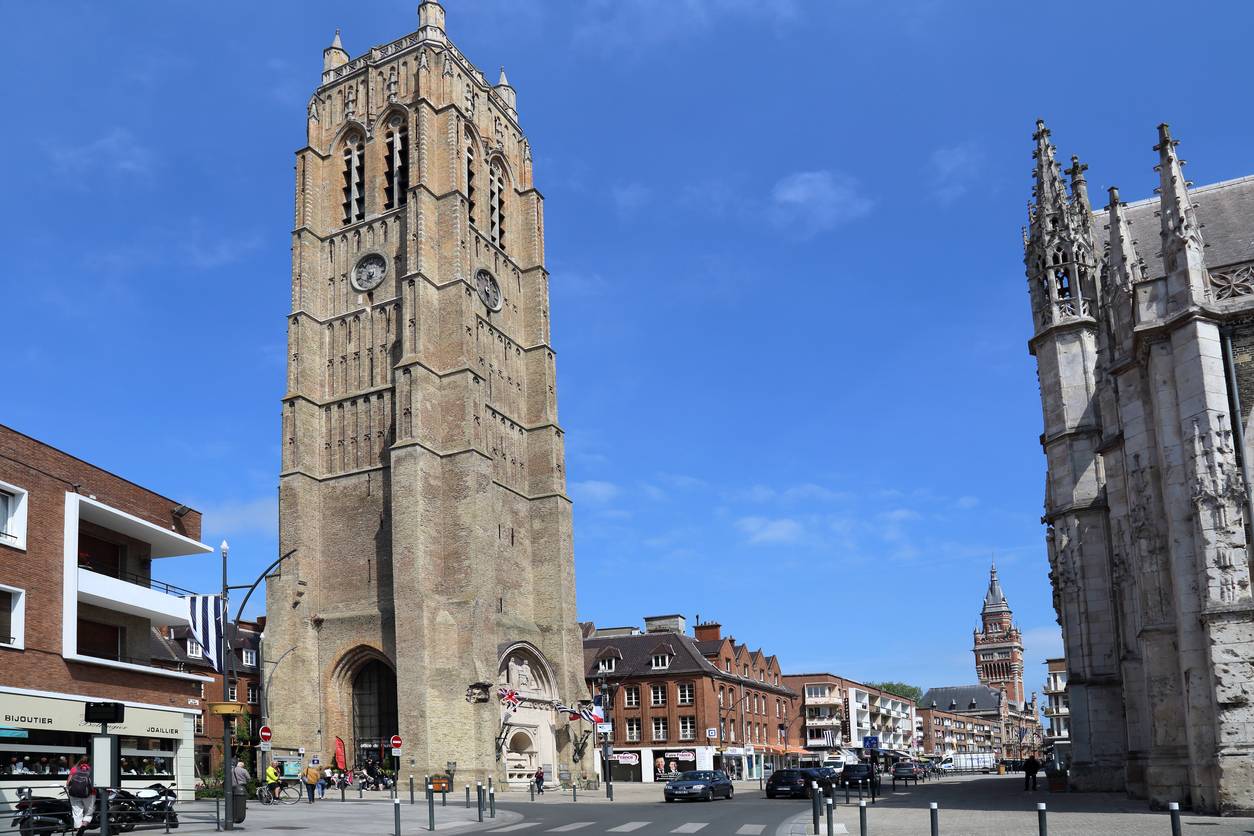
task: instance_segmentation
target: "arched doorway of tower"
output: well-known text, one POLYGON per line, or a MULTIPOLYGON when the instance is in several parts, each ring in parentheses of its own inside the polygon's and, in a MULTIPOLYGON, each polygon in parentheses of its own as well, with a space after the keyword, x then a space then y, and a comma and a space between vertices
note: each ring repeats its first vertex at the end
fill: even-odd
POLYGON ((368 762, 390 763, 390 759, 387 755, 390 738, 399 731, 397 706, 397 685, 395 672, 385 660, 374 658, 360 666, 352 678, 352 723, 357 765, 363 765, 368 762))
POLYGON ((508 784, 523 788, 530 782, 537 768, 543 768, 547 783, 557 780, 555 768, 558 763, 555 723, 557 719, 553 707, 558 698, 556 687, 557 680, 552 667, 538 648, 528 642, 517 642, 510 645, 501 656, 498 673, 498 683, 516 692, 521 701, 516 712, 502 706, 503 750, 501 754, 508 784))

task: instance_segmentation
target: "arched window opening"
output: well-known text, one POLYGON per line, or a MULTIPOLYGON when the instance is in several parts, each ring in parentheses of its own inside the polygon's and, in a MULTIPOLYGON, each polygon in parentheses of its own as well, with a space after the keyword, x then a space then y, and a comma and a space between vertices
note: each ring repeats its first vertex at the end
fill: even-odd
POLYGON ((376 758, 385 742, 393 735, 399 733, 397 706, 397 689, 395 672, 384 662, 377 659, 368 663, 354 676, 352 685, 353 725, 359 760, 376 758))
POLYGON ((386 137, 386 151, 387 157, 385 191, 385 209, 394 209, 406 204, 409 185, 408 161, 409 151, 407 126, 401 117, 397 116, 392 118, 386 137))
POLYGON ((492 242, 503 250, 506 249, 505 204, 505 179, 502 167, 499 161, 492 164, 490 170, 490 232, 492 242))
POLYGON ((476 226, 475 213, 476 204, 475 173, 475 153, 473 136, 467 131, 466 140, 465 162, 466 170, 466 191, 469 221, 471 226, 476 226))
POLYGON ((342 217, 345 225, 364 219, 364 142, 359 135, 350 135, 346 140, 343 153, 343 186, 342 217))

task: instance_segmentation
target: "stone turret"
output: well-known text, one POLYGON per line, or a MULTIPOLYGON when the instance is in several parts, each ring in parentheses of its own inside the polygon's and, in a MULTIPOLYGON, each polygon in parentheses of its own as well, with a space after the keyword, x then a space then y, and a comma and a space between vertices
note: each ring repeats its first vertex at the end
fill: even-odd
POLYGON ((326 72, 346 64, 350 59, 349 55, 342 45, 340 29, 336 29, 332 44, 324 50, 324 60, 323 71, 326 72))

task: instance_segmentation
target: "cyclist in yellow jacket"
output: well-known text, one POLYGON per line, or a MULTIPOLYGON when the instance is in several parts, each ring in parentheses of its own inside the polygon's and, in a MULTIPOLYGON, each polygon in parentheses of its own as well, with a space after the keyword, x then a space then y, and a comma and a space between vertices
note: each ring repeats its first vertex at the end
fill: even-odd
POLYGON ((281 781, 277 766, 277 762, 271 762, 265 772, 265 782, 271 793, 272 797, 277 800, 281 785, 281 781))

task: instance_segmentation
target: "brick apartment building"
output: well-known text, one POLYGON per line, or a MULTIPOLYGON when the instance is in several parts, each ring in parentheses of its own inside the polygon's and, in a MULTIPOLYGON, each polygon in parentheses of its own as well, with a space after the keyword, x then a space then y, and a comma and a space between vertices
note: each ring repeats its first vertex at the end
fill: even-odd
POLYGON ((1000 736, 995 736, 997 726, 989 720, 939 709, 919 707, 917 711, 917 736, 921 741, 922 754, 941 757, 958 753, 993 752, 996 745, 1000 745, 1000 736))
MULTIPOLYGON (((613 725, 613 780, 646 782, 665 780, 683 769, 722 769, 738 779, 761 776, 765 767, 777 767, 796 762, 801 752, 797 730, 798 695, 783 683, 777 658, 723 636, 719 623, 701 623, 689 636, 683 615, 646 617, 643 632, 633 627, 596 629, 592 624, 584 624, 584 652, 589 690, 608 692, 607 718, 613 725)), ((597 745, 593 735, 586 736, 586 753, 593 756, 597 745)))
POLYGON ((800 737, 807 752, 804 762, 808 764, 834 760, 857 760, 869 754, 862 749, 866 737, 875 737, 879 740, 878 752, 898 757, 916 752, 916 706, 914 701, 890 692, 830 673, 788 674, 782 678, 787 686, 800 694, 802 699, 800 737))
POLYGON ((200 513, 9 428, 0 425, 0 728, 0 803, 12 801, 19 784, 47 790, 61 786, 68 761, 87 752, 90 733, 99 728, 83 724, 83 705, 89 701, 115 701, 125 703, 125 721, 110 728, 121 737, 122 786, 141 786, 154 780, 175 781, 186 798, 194 787, 194 730, 203 708, 200 688, 211 680, 195 672, 165 669, 152 664, 153 629, 188 624, 185 591, 155 579, 175 573, 164 565, 213 551, 200 542, 200 513))
MULTIPOLYGON (((262 723, 261 635, 266 620, 262 617, 256 621, 241 620, 230 627, 230 677, 226 700, 241 703, 245 713, 229 718, 233 724, 232 743, 234 752, 256 775, 258 731, 262 723)), ((175 625, 156 632, 153 643, 153 660, 158 666, 197 673, 209 678, 210 682, 201 683, 200 694, 202 700, 223 701, 223 675, 213 670, 196 642, 189 639, 189 627, 175 625)), ((199 781, 216 782, 222 758, 223 723, 225 716, 207 713, 196 719, 194 743, 195 773, 199 781)))

